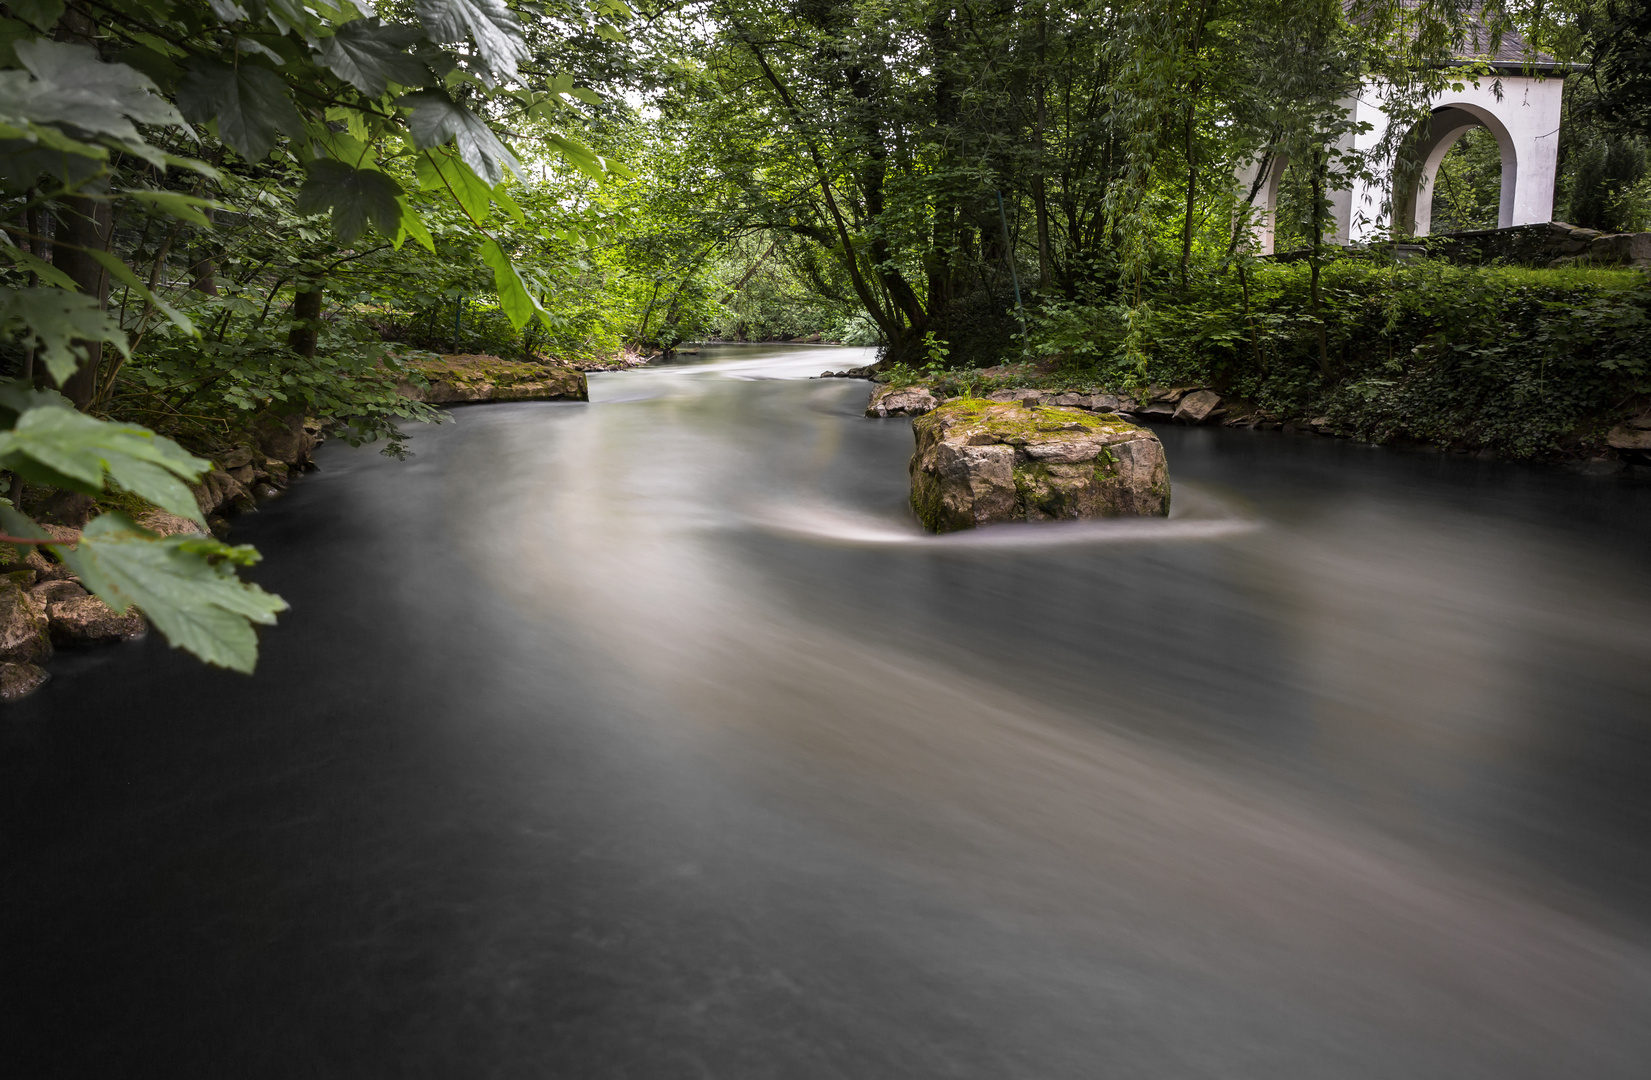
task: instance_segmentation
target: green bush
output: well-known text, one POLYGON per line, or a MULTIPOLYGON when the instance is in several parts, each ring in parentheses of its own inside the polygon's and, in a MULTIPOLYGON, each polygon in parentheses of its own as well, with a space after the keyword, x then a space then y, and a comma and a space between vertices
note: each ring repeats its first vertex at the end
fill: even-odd
POLYGON ((1310 268, 1306 261, 1239 268, 1195 282, 1185 295, 1164 290, 1133 315, 1139 321, 1131 341, 1130 309, 1117 305, 1050 305, 1039 314, 1039 350, 1060 359, 1065 382, 1084 375, 1100 385, 1128 389, 1152 383, 1207 385, 1274 418, 1327 416, 1346 433, 1377 442, 1406 437, 1460 447, 1489 448, 1516 458, 1555 453, 1595 435, 1632 400, 1651 391, 1651 285, 1640 271, 1579 268, 1458 267, 1431 259, 1391 266, 1367 259, 1340 258, 1323 266, 1317 315, 1310 298, 1310 268))

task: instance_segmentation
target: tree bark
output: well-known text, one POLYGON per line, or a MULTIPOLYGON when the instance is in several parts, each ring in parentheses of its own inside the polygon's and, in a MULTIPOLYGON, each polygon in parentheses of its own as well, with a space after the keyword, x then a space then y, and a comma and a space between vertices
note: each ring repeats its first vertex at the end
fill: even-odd
MULTIPOLYGON (((100 309, 106 306, 109 289, 109 275, 105 267, 89 254, 90 250, 107 251, 112 230, 112 206, 106 199, 76 195, 63 199, 65 211, 57 224, 53 264, 74 281, 79 291, 95 299, 100 309)), ((85 350, 85 358, 60 389, 76 408, 84 411, 94 400, 104 348, 102 341, 78 341, 77 345, 85 350)))
MULTIPOLYGON (((192 289, 208 296, 218 296, 218 288, 216 284, 217 262, 210 247, 206 247, 204 252, 190 267, 192 289)), ((202 212, 210 224, 215 221, 215 212, 212 207, 202 208, 202 212)))
POLYGON ((1324 222, 1324 194, 1327 154, 1322 149, 1313 155, 1311 185, 1313 208, 1311 221, 1312 245, 1310 257, 1310 310, 1316 323, 1321 373, 1328 378, 1331 372, 1328 353, 1327 330, 1322 317, 1320 286, 1324 222))
POLYGON ((323 305, 324 283, 320 281, 310 281, 302 284, 295 296, 292 308, 292 316, 295 321, 289 333, 287 345, 291 350, 305 357, 314 357, 317 348, 319 323, 323 305))

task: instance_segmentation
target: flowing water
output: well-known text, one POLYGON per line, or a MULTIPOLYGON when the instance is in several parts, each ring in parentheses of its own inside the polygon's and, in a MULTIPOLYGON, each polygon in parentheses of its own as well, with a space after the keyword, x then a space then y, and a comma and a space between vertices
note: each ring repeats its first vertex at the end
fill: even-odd
POLYGON ((592 377, 591 402, 488 405, 416 433, 407 463, 332 444, 293 492, 236 527, 267 556, 256 577, 292 602, 252 679, 204 669, 156 639, 58 658, 52 684, 0 716, 0 1070, 9 1076, 324 1077, 1637 1078, 1651 1077, 1651 483, 1271 433, 1164 428, 1175 503, 1168 521, 1004 527, 937 539, 920 533, 905 506, 909 423, 861 418, 867 383, 802 377, 870 359, 855 350, 728 346, 667 366, 592 377))

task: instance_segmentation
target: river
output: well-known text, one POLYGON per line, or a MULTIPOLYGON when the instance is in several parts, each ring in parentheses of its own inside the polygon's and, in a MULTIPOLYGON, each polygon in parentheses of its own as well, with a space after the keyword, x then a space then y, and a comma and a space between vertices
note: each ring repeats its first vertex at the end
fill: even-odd
POLYGON ((1651 1074, 1651 482, 1275 433, 1162 428, 1175 492, 1169 521, 1005 527, 938 539, 921 534, 905 506, 910 424, 861 418, 867 383, 803 377, 868 361, 868 351, 729 345, 657 367, 591 377, 591 402, 474 406, 414 433, 408 462, 331 443, 313 474, 235 529, 266 554, 255 578, 291 601, 252 679, 204 668, 158 639, 59 657, 49 686, 1 715, 0 1042, 10 1076, 756 1078, 1636 1078, 1651 1074))

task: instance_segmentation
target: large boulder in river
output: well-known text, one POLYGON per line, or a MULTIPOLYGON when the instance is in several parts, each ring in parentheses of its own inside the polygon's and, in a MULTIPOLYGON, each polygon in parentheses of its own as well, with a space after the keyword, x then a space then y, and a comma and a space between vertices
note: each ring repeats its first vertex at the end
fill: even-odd
POLYGON ((926 528, 939 533, 1004 521, 1070 519, 1135 515, 1167 515, 1171 490, 1162 445, 1154 434, 1110 414, 1097 414, 1064 407, 1030 407, 1021 403, 958 398, 913 421, 917 446, 911 462, 912 504, 926 528))
POLYGON ((396 388, 402 396, 431 404, 552 400, 588 401, 588 387, 584 372, 568 365, 506 360, 487 354, 458 354, 410 362, 407 366, 425 376, 429 386, 421 387, 405 379, 396 388))

